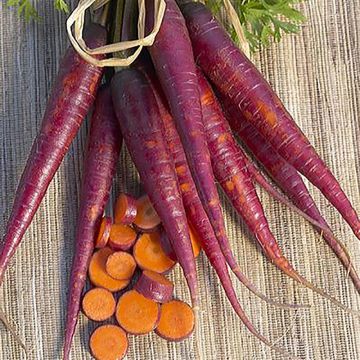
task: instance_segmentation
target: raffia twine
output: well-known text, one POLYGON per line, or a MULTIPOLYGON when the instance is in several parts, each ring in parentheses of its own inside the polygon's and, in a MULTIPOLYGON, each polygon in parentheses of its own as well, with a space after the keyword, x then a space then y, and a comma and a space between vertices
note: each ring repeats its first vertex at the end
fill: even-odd
MULTIPOLYGON (((146 17, 145 0, 138 0, 139 13, 138 22, 138 40, 118 42, 92 49, 88 48, 83 38, 83 31, 86 11, 91 7, 93 11, 97 10, 107 4, 110 0, 80 0, 77 6, 67 20, 66 26, 69 39, 74 48, 83 59, 96 66, 101 67, 123 67, 130 66, 137 58, 144 47, 152 45, 159 31, 165 13, 166 5, 165 0, 154 0, 154 27, 151 33, 145 37, 145 21, 146 17), (93 55, 108 54, 112 54, 130 49, 136 49, 133 54, 126 57, 115 57, 104 59, 98 59, 93 55)), ((243 29, 238 16, 230 0, 223 0, 226 13, 236 32, 243 51, 249 56, 250 52, 249 46, 244 34, 243 29)))

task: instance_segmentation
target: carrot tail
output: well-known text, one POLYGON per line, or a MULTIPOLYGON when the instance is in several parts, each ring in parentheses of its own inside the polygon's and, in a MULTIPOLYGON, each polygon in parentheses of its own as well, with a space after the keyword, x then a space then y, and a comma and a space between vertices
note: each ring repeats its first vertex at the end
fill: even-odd
POLYGON ((249 319, 239 303, 237 297, 233 288, 231 284, 231 280, 228 273, 225 265, 220 258, 209 258, 220 279, 227 297, 232 306, 234 310, 248 330, 258 339, 265 344, 277 352, 293 359, 296 358, 291 354, 290 354, 285 350, 279 347, 272 345, 270 341, 260 334, 249 319))

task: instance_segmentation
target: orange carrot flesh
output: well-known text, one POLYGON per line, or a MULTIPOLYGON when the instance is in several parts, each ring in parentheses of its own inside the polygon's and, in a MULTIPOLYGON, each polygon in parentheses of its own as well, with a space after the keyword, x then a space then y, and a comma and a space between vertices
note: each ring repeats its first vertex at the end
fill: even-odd
POLYGON ((160 243, 160 235, 158 231, 154 233, 148 233, 142 234, 136 243, 133 250, 133 254, 135 259, 138 266, 144 270, 151 270, 158 273, 164 273, 169 271, 176 263, 167 256, 163 250, 160 243))
POLYGON ((146 334, 152 331, 158 324, 160 312, 160 306, 154 301, 145 297, 136 290, 131 290, 122 295, 118 302, 116 313, 116 318, 120 326, 129 333, 136 335, 146 334))
POLYGON ((161 337, 169 341, 180 341, 190 336, 194 329, 195 323, 195 318, 194 313, 191 307, 187 303, 178 300, 174 300, 161 306, 161 311, 160 320, 158 325, 156 329, 156 333, 161 337))
POLYGON ((100 288, 94 288, 87 292, 84 297, 82 303, 82 307, 85 314, 90 320, 97 321, 104 321, 110 318, 114 314, 116 306, 116 302, 112 293, 106 289, 100 288))
POLYGON ((135 285, 135 289, 144 296, 152 300, 160 303, 164 303, 170 301, 173 294, 174 284, 163 275, 149 270, 144 270, 142 274, 139 279, 135 285))
POLYGON ((125 193, 121 193, 117 199, 114 210, 114 222, 126 225, 128 225, 132 224, 136 217, 137 213, 137 201, 133 198, 125 193))
POLYGON ((101 221, 100 227, 99 230, 95 243, 95 248, 100 249, 100 248, 104 248, 107 244, 110 236, 110 233, 112 221, 110 217, 103 217, 101 221))
POLYGON ((196 258, 199 256, 201 249, 201 243, 199 237, 199 236, 193 226, 189 223, 189 228, 190 240, 191 240, 194 257, 196 258))
POLYGON ((130 280, 117 280, 111 277, 106 271, 106 265, 107 259, 115 252, 111 249, 107 247, 97 251, 92 257, 89 267, 89 275, 91 283, 95 286, 101 287, 113 292, 119 291, 125 288, 129 284, 130 280))
POLYGON ((119 280, 126 280, 131 279, 135 271, 136 267, 136 263, 132 255, 126 252, 119 251, 114 253, 109 256, 106 262, 106 272, 113 278, 119 280))
POLYGON ((156 230, 159 225, 160 225, 161 221, 158 215, 152 205, 150 201, 148 196, 144 196, 138 199, 137 206, 137 213, 136 217, 134 221, 134 225, 140 230, 146 232, 150 232, 156 230))
POLYGON ((118 224, 113 224, 111 227, 110 233, 109 244, 112 249, 117 250, 127 251, 128 250, 133 246, 136 240, 137 236, 137 234, 135 230, 130 227, 126 225, 118 224))
POLYGON ((92 354, 96 360, 120 360, 124 358, 127 352, 128 348, 128 341, 126 332, 118 326, 114 325, 104 325, 99 327, 95 330, 91 336, 90 341, 90 348, 92 354))

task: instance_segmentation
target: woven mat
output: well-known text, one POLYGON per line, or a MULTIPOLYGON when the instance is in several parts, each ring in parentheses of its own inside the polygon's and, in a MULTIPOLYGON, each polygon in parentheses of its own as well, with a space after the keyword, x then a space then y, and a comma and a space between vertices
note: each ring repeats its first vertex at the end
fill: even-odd
MULTIPOLYGON (((288 36, 280 43, 256 56, 255 61, 340 181, 356 208, 360 211, 360 103, 360 38, 360 1, 311 0, 302 5, 309 21, 299 36, 288 36)), ((0 290, 1 306, 16 324, 31 351, 30 359, 48 360, 59 359, 62 344, 67 290, 78 204, 79 184, 87 124, 85 124, 55 178, 7 274, 4 285, 0 290)), ((3 232, 18 181, 34 137, 37 132, 60 57, 67 45, 64 22, 65 17, 53 10, 53 1, 38 1, 39 12, 46 15, 42 22, 26 24, 18 19, 14 13, 3 8, 0 1, 0 87, 1 93, 0 110, 0 232, 3 232)), ((251 294, 234 280, 237 293, 242 304, 257 328, 267 337, 304 359, 360 359, 360 322, 334 307, 311 292, 296 285, 267 262, 240 220, 223 198, 227 229, 234 250, 244 271, 264 293, 277 300, 309 303, 313 305, 310 311, 289 312, 268 306, 251 294)), ((154 334, 137 337, 130 336, 129 360, 180 360, 200 358, 206 360, 284 359, 252 337, 234 314, 206 258, 202 255, 198 261, 198 267, 201 295, 201 325, 191 340, 173 344, 160 339, 154 334)), ((355 292, 344 271, 328 248, 309 225, 259 191, 272 228, 289 259, 301 273, 349 306, 360 309, 360 297, 355 292)), ((315 199, 338 236, 346 243, 356 266, 360 270, 360 244, 338 215, 316 191, 312 189, 315 199)), ((136 174, 128 156, 124 150, 113 192, 126 191, 137 194, 139 190, 136 174)), ((95 325, 81 316, 73 347, 72 360, 92 359, 88 352, 88 338, 95 325)), ((0 360, 26 359, 9 334, 0 325, 0 360)), ((170 276, 176 283, 176 296, 188 301, 186 289, 180 270, 176 268, 170 276)))

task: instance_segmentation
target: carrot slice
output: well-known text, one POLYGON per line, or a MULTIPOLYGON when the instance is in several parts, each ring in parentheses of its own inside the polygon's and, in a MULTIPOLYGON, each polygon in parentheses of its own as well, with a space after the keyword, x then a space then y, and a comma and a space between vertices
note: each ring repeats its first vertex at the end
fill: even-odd
POLYGON ((116 302, 112 293, 106 289, 100 288, 93 288, 85 294, 83 299, 82 304, 83 311, 88 318, 94 321, 103 321, 108 319, 114 314, 116 306, 116 302))
POLYGON ((161 222, 161 220, 152 205, 150 201, 148 196, 146 195, 137 200, 137 213, 136 217, 134 221, 134 226, 139 230, 145 232, 151 232, 156 231, 161 222))
POLYGON ((194 257, 196 258, 199 256, 201 249, 201 243, 199 239, 199 235, 191 224, 190 222, 189 224, 189 228, 190 240, 191 240, 194 257))
POLYGON ((135 230, 130 227, 126 225, 118 224, 114 224, 111 226, 109 244, 112 249, 116 250, 128 251, 134 244, 137 238, 137 234, 135 230))
POLYGON ((161 337, 167 340, 172 341, 180 341, 190 336, 193 331, 195 324, 195 318, 194 313, 191 307, 186 303, 182 301, 178 300, 174 300, 161 306, 161 311, 160 320, 158 325, 156 329, 156 333, 161 337))
POLYGON ((119 291, 123 289, 129 284, 130 280, 117 280, 111 277, 106 271, 106 263, 109 256, 115 252, 111 249, 107 247, 101 249, 94 253, 90 262, 89 269, 89 274, 90 280, 92 284, 99 287, 104 288, 112 292, 119 291))
POLYGON ((124 280, 131 279, 135 271, 136 267, 136 263, 132 255, 126 252, 119 251, 114 253, 109 256, 106 262, 106 272, 113 278, 119 280, 124 280))
POLYGON ((145 233, 140 236, 134 247, 133 252, 134 257, 136 262, 141 269, 146 270, 151 270, 158 273, 164 273, 169 271, 176 263, 167 256, 164 252, 161 246, 160 241, 160 235, 158 231, 153 233, 145 233))
POLYGON ((114 222, 116 223, 120 223, 125 225, 129 225, 132 224, 136 217, 137 213, 137 200, 132 197, 131 196, 124 193, 121 193, 117 199, 114 210, 114 222))
POLYGON ((103 217, 101 221, 99 230, 95 243, 95 248, 103 248, 106 246, 109 239, 112 221, 110 217, 103 217))
POLYGON ((95 330, 91 336, 90 341, 90 348, 92 354, 96 360, 120 360, 124 358, 127 352, 128 348, 128 342, 127 335, 123 329, 118 326, 114 325, 104 325, 99 327, 95 330))
POLYGON ((160 306, 156 302, 145 297, 136 290, 131 290, 122 295, 118 302, 116 313, 116 318, 120 326, 127 332, 136 335, 146 334, 152 331, 157 326, 160 315, 160 306))
POLYGON ((171 300, 173 294, 174 284, 163 275, 149 270, 144 270, 142 274, 136 284, 134 288, 140 293, 144 296, 156 302, 163 303, 167 302, 171 300))

